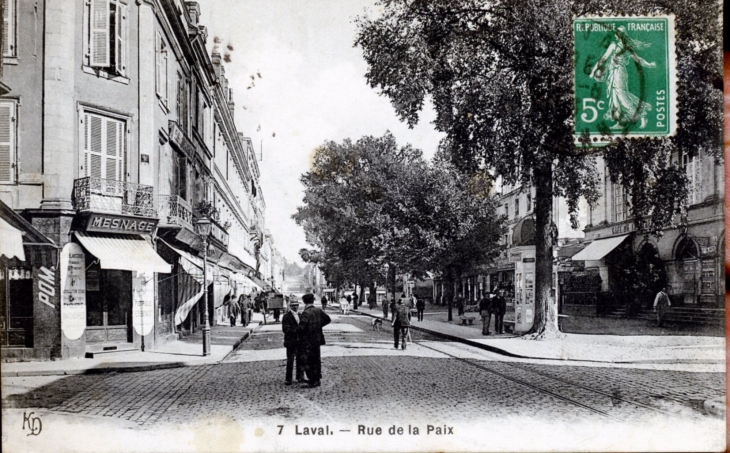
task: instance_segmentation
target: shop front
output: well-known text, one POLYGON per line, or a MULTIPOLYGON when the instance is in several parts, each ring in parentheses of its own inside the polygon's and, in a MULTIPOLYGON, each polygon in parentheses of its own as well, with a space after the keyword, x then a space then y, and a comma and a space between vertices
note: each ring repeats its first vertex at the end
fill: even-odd
POLYGON ((55 243, 42 234, 18 214, 0 201, 0 316, 2 361, 25 360, 46 360, 60 357, 61 351, 58 335, 59 309, 59 299, 55 275, 58 268, 58 249, 55 243))
POLYGON ((60 260, 60 278, 62 314, 61 324, 64 346, 70 357, 86 356, 91 357, 100 352, 153 348, 156 304, 155 295, 155 274, 170 274, 170 265, 154 252, 152 237, 157 225, 157 218, 86 211, 78 214, 72 222, 70 241, 62 248, 60 260))

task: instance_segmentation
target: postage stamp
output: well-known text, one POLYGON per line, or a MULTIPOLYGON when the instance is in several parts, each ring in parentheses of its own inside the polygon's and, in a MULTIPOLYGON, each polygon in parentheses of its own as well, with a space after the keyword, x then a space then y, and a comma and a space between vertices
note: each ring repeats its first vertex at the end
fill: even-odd
POLYGON ((635 138, 671 136, 675 134, 677 117, 674 15, 657 16, 576 17, 573 21, 574 51, 575 137, 577 146, 605 146, 619 137, 635 138))

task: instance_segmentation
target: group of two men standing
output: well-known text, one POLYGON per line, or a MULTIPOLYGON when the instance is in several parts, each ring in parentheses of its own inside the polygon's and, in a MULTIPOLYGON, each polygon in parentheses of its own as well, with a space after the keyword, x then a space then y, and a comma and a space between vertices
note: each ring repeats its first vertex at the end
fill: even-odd
POLYGON ((302 298, 305 307, 302 313, 298 313, 298 301, 290 301, 287 312, 282 319, 282 329, 284 333, 284 344, 287 356, 286 375, 285 385, 291 385, 294 364, 296 360, 296 382, 305 384, 309 387, 317 387, 321 385, 321 360, 320 347, 326 343, 322 328, 331 322, 331 318, 322 310, 314 306, 314 294, 305 294, 302 298), (303 379, 305 374, 307 379, 303 379))
POLYGON ((490 335, 490 324, 492 314, 495 314, 495 324, 494 326, 495 334, 503 334, 504 330, 503 321, 506 310, 506 301, 503 290, 499 290, 494 298, 484 297, 480 300, 479 305, 480 314, 482 318, 483 325, 482 334, 485 335, 490 335))

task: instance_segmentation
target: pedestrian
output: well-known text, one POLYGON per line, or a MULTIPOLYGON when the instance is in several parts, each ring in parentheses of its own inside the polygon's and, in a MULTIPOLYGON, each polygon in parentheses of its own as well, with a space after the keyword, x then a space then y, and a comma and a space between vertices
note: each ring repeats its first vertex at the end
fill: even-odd
POLYGON ((267 298, 263 292, 259 294, 259 297, 261 301, 261 307, 263 315, 264 321, 264 325, 267 325, 266 316, 268 312, 268 302, 267 298))
POLYGON ((389 304, 386 298, 387 297, 383 297, 382 304, 383 317, 384 319, 388 319, 389 308, 389 304))
POLYGON ((284 345, 286 349, 286 353, 287 361, 286 366, 285 385, 292 385, 292 377, 294 364, 296 361, 296 382, 300 383, 304 382, 304 366, 299 342, 297 332, 297 328, 300 322, 298 311, 299 302, 295 300, 288 303, 288 310, 284 315, 282 319, 282 328, 284 335, 284 345))
POLYGON ((416 305, 418 321, 421 322, 423 321, 424 312, 425 308, 425 300, 423 299, 419 299, 416 301, 416 305))
POLYGON ((349 295, 347 298, 343 295, 340 300, 340 309, 342 314, 344 315, 348 314, 349 310, 349 295))
POLYGON ((463 316, 464 314, 464 301, 463 297, 459 294, 456 299, 456 304, 458 316, 463 316))
POLYGON ((251 323, 254 311, 254 304, 252 299, 250 295, 246 298, 246 305, 248 310, 247 325, 251 323))
POLYGON ((390 325, 393 327, 394 337, 394 348, 398 350, 399 337, 402 332, 403 338, 403 349, 406 350, 406 336, 408 333, 408 329, 410 325, 410 311, 407 306, 403 302, 404 298, 400 298, 397 303, 393 319, 390 325))
POLYGON ((352 299, 351 295, 347 295, 346 298, 346 299, 348 303, 348 309, 352 301, 352 299))
POLYGON ((325 337, 323 333, 322 328, 330 323, 331 319, 325 312, 318 308, 314 307, 314 296, 308 293, 302 297, 305 307, 300 317, 299 323, 296 330, 302 357, 309 387, 317 387, 321 385, 321 354, 320 347, 325 344, 325 337))
POLYGON ((368 300, 368 305, 370 310, 371 310, 377 306, 376 297, 374 293, 369 293, 367 300, 368 300))
POLYGON ((666 287, 662 287, 660 291, 656 295, 653 305, 653 308, 656 314, 657 326, 662 327, 665 319, 667 310, 671 305, 671 303, 668 295, 666 292, 666 287))
POLYGON ((352 306, 354 310, 356 310, 358 309, 358 305, 359 297, 355 291, 352 296, 352 306))
POLYGON ((238 299, 238 308, 240 313, 242 326, 247 326, 248 322, 247 318, 248 314, 248 312, 246 304, 246 298, 244 294, 241 294, 238 299))
POLYGON ((391 320, 394 320, 395 318, 396 306, 396 302, 394 298, 394 296, 391 296, 390 304, 391 320))
POLYGON ((492 301, 492 310, 495 316, 495 334, 504 334, 504 316, 506 312, 506 301, 503 290, 499 290, 497 296, 494 297, 492 301))
MULTIPOLYGON (((490 335, 490 327, 491 317, 493 312, 492 301, 488 296, 483 296, 479 303, 479 309, 483 324, 482 335, 490 335)), ((497 327, 495 324, 495 332, 497 331, 497 327)))
POLYGON ((321 298, 321 304, 322 310, 326 310, 327 305, 328 301, 325 295, 323 294, 321 298))
POLYGON ((238 316, 238 306, 236 302, 231 298, 230 294, 225 296, 223 304, 225 308, 226 306, 227 316, 230 321, 230 326, 235 327, 236 323, 236 320, 238 316))

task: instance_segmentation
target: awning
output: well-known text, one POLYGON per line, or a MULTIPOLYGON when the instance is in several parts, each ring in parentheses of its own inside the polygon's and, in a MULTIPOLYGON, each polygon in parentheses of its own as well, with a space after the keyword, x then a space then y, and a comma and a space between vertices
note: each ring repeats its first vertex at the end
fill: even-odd
MULTIPOLYGON (((190 275, 202 284, 203 276, 202 277, 203 259, 200 258, 185 251, 171 245, 167 242, 161 239, 158 239, 181 257, 179 262, 184 271, 190 275)), ((208 273, 207 278, 210 280, 216 278, 217 273, 216 268, 212 263, 208 262, 208 273)))
POLYGON ((608 254, 622 243, 629 235, 624 235, 603 239, 599 239, 595 240, 585 248, 572 257, 572 261, 594 261, 603 259, 608 254))
POLYGON ((4 256, 8 259, 16 258, 24 262, 26 259, 23 247, 23 239, 22 232, 18 229, 14 227, 0 217, 0 256, 4 256))
POLYGON ((159 273, 171 273, 171 265, 158 255, 147 241, 139 236, 121 237, 117 235, 101 234, 88 235, 82 232, 75 232, 76 237, 87 250, 99 260, 101 269, 109 269, 133 271, 146 270, 159 273))

